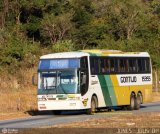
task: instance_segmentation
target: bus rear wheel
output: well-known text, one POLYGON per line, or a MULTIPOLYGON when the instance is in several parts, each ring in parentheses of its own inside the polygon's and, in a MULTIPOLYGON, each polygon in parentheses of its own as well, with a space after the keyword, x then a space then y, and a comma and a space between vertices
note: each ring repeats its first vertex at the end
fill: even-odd
POLYGON ((139 93, 140 97, 140 103, 143 104, 143 97, 142 93, 139 93))
POLYGON ((96 110, 98 102, 97 97, 95 96, 93 96, 91 100, 91 108, 87 110, 87 114, 94 114, 96 110))
POLYGON ((142 94, 138 93, 136 98, 135 105, 135 110, 139 110, 140 109, 141 99, 141 95, 142 94))

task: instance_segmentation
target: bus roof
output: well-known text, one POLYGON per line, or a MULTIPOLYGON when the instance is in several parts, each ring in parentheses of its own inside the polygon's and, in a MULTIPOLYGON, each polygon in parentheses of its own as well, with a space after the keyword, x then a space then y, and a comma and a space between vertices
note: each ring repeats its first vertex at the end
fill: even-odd
POLYGON ((149 52, 125 52, 117 50, 103 50, 97 49, 94 49, 90 50, 83 50, 71 52, 66 52, 56 53, 44 55, 39 58, 42 59, 47 59, 62 58, 80 58, 80 57, 92 55, 92 54, 96 56, 106 56, 121 57, 150 57, 148 53, 149 52))
POLYGON ((48 59, 61 58, 79 58, 85 56, 89 56, 89 54, 85 52, 82 52, 77 51, 73 52, 68 52, 56 53, 44 55, 39 58, 42 59, 48 59))
POLYGON ((112 56, 115 57, 113 56, 118 57, 149 57, 151 56, 147 53, 149 52, 125 52, 117 50, 105 50, 101 49, 103 50, 98 49, 94 49, 92 50, 83 50, 81 51, 85 52, 93 54, 96 54, 98 57, 98 55, 105 56, 112 56))

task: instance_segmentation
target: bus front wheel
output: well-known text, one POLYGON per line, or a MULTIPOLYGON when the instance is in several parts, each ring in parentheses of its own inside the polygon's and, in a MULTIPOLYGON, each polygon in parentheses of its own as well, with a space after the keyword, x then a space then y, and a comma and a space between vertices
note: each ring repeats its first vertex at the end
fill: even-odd
POLYGON ((91 100, 91 108, 87 110, 87 114, 91 114, 95 113, 97 107, 98 101, 96 96, 93 96, 91 100))

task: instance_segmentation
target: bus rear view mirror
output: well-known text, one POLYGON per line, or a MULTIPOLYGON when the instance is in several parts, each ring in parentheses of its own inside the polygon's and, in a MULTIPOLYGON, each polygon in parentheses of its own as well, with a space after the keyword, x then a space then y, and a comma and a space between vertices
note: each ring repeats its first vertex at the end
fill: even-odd
POLYGON ((32 80, 32 84, 35 86, 39 85, 38 84, 38 74, 36 72, 34 75, 33 73, 32 80))

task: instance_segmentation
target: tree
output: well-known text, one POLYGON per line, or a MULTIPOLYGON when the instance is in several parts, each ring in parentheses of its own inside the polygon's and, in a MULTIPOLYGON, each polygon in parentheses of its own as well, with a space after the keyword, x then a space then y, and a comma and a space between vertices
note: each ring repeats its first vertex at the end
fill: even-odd
POLYGON ((4 0, 0 2, 0 3, 2 6, 0 8, 1 9, 0 14, 1 15, 0 18, 1 16, 0 22, 1 26, 0 24, 0 28, 3 28, 5 26, 6 18, 7 14, 8 16, 9 8, 9 1, 8 0, 4 0))
POLYGON ((71 34, 72 27, 71 18, 72 14, 68 13, 66 14, 62 14, 58 16, 52 15, 54 14, 49 15, 47 14, 44 18, 42 22, 42 30, 43 34, 45 37, 49 37, 50 38, 50 42, 53 44, 55 44, 58 40, 62 40, 68 38, 66 37, 71 37, 70 32, 71 34))
POLYGON ((0 40, 1 38, 0 47, 0 52, 1 50, 0 57, 0 67, 7 68, 9 68, 10 73, 11 72, 15 72, 18 68, 22 67, 21 65, 25 63, 25 67, 33 67, 35 63, 35 59, 34 59, 39 53, 39 44, 37 43, 32 42, 27 40, 26 37, 20 36, 22 35, 16 35, 14 29, 12 32, 5 29, 4 30, 0 30, 0 40), (29 56, 31 57, 28 57, 29 56))
POLYGON ((75 46, 73 42, 70 40, 63 40, 61 41, 62 40, 58 41, 52 46, 52 51, 55 52, 62 52, 71 51, 75 50, 75 46))

